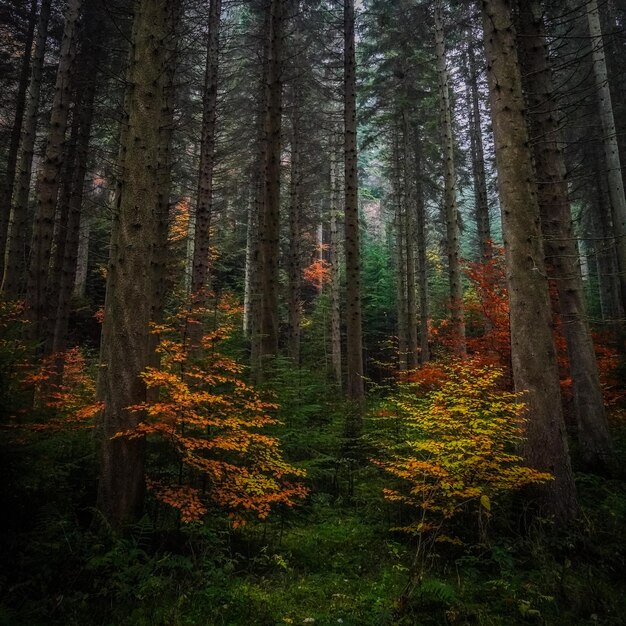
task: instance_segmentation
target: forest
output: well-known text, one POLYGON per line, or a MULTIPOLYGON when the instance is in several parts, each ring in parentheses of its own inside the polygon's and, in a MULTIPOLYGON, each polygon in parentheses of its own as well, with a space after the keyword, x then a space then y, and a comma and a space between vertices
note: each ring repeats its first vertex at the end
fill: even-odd
POLYGON ((268 626, 292 624, 362 626, 624 625, 626 616, 626 0, 0 0, 0 626, 268 626))

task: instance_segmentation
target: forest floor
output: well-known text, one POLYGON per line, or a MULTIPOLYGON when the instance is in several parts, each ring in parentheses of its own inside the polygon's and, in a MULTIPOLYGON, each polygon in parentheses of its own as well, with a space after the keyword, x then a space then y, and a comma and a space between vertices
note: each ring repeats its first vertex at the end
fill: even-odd
MULTIPOLYGON (((0 624, 11 626, 47 624, 88 625, 190 625, 241 626, 295 624, 373 626, 395 625, 498 625, 523 624, 620 626, 626 622, 626 486, 623 481, 578 473, 577 480, 583 511, 578 527, 564 534, 542 523, 522 534, 495 518, 485 541, 461 546, 442 544, 425 560, 419 582, 401 608, 398 601, 408 582, 415 544, 404 535, 393 531, 389 508, 380 495, 383 484, 372 466, 334 475, 334 488, 323 488, 323 467, 333 465, 321 454, 310 471, 321 480, 305 505, 234 532, 221 520, 155 535, 153 519, 146 519, 129 538, 116 540, 91 533, 87 524, 88 509, 80 506, 93 488, 94 467, 85 433, 75 433, 24 443, 19 451, 2 441, 4 485, 2 516, 5 528, 0 586, 0 624)), ((315 429, 308 430, 307 440, 314 440, 315 429)))

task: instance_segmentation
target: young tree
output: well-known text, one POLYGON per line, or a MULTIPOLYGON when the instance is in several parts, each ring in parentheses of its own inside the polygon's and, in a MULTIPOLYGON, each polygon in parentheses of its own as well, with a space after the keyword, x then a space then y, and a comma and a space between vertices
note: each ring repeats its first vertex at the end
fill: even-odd
POLYGON ((543 509, 563 521, 571 520, 577 513, 577 500, 571 467, 560 396, 559 376, 552 330, 551 310, 541 234, 536 184, 525 119, 520 70, 516 51, 515 30, 511 19, 510 3, 506 0, 482 0, 482 12, 489 87, 505 245, 510 306, 512 366, 515 388, 524 395, 529 417, 527 438, 522 451, 525 461, 534 469, 551 472, 555 479, 538 488, 543 509))

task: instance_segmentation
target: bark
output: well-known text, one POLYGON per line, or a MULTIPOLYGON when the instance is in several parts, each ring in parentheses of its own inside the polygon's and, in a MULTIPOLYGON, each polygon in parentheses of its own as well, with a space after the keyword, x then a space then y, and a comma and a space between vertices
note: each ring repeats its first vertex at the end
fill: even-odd
POLYGON ((10 215, 11 202, 16 174, 20 138, 23 124, 27 98, 27 91, 31 65, 32 49, 37 18, 37 0, 31 0, 31 4, 24 46, 24 53, 22 57, 15 104, 15 114, 9 141, 5 178, 0 189, 0 278, 4 272, 4 263, 10 215))
MULTIPOLYGON (((213 209, 213 174, 215 162, 215 141, 220 29, 221 13, 221 0, 211 0, 209 10, 207 53, 204 86, 202 132, 195 228, 191 283, 191 305, 199 311, 206 308, 208 301, 210 262, 210 233, 213 209)), ((196 352, 201 344, 203 324, 197 323, 189 327, 190 346, 196 352)))
POLYGON ((329 183, 330 195, 329 201, 330 205, 330 230, 329 253, 330 275, 331 323, 331 356, 334 378, 337 388, 342 389, 342 371, 340 291, 341 287, 340 276, 340 255, 339 218, 340 210, 340 205, 337 154, 331 138, 330 155, 330 179, 329 183))
POLYGON ((9 298, 18 298, 22 293, 24 272, 27 256, 27 228, 28 206, 34 149, 37 129, 42 73, 44 64, 46 43, 51 10, 51 0, 42 0, 38 21, 28 89, 28 101, 26 107, 20 142, 20 155, 14 187, 7 236, 2 287, 2 292, 9 298))
POLYGON ((83 37, 81 61, 77 79, 77 100, 75 104, 73 125, 77 126, 77 135, 74 165, 72 169, 71 192, 68 201, 68 215, 63 246, 59 246, 63 252, 62 257, 59 249, 55 255, 56 261, 48 288, 48 299, 56 310, 54 325, 51 329, 51 352, 60 353, 66 350, 71 298, 76 283, 79 252, 81 241, 81 226, 85 180, 89 159, 89 150, 99 66, 103 52, 101 35, 103 26, 101 15, 95 5, 90 4, 86 17, 83 37))
POLYGON ((123 132, 119 160, 122 165, 115 202, 102 343, 99 387, 104 404, 101 427, 102 437, 98 505, 108 523, 117 530, 141 516, 144 495, 144 439, 140 437, 131 438, 115 435, 135 428, 142 416, 127 408, 145 400, 146 388, 140 376, 149 362, 151 298, 145 296, 154 292, 152 265, 158 240, 159 183, 158 179, 162 142, 162 115, 166 100, 168 28, 172 8, 170 0, 141 0, 136 6, 133 31, 133 43, 128 77, 129 87, 126 118, 127 126, 123 132))
POLYGON ((461 354, 465 354, 465 329, 463 305, 463 292, 460 257, 458 214, 456 195, 457 191, 451 106, 449 90, 449 75, 447 66, 442 17, 442 0, 437 0, 435 7, 435 35, 440 115, 442 130, 442 141, 444 164, 444 198, 446 229, 446 250, 447 250, 452 330, 454 337, 454 352, 461 354))
POLYGON ((31 336, 40 338, 45 331, 47 320, 50 313, 46 296, 50 265, 49 262, 52 244, 56 209, 63 162, 65 136, 72 93, 72 76, 74 69, 78 23, 82 0, 69 0, 65 17, 63 33, 44 159, 39 174, 37 200, 34 221, 27 286, 27 304, 29 316, 32 321, 31 336))
POLYGON ((89 255, 89 244, 92 220, 91 216, 86 214, 81 207, 78 241, 78 246, 76 263, 75 278, 73 289, 73 297, 80 299, 85 298, 87 284, 89 255))
MULTIPOLYGON (((345 181, 345 254, 346 276, 346 352, 347 384, 346 391, 349 398, 360 403, 364 400, 362 331, 360 234, 359 221, 357 165, 356 80, 355 33, 354 0, 345 0, 344 7, 344 159, 345 181)), ((352 425, 353 434, 358 435, 361 430, 361 419, 357 414, 352 425)))
POLYGON ((252 183, 248 202, 247 217, 246 240, 245 266, 244 277, 244 300, 243 323, 243 330, 246 337, 250 340, 253 330, 253 283, 254 265, 258 248, 257 228, 258 220, 258 208, 255 201, 258 193, 255 193, 257 185, 252 183))
POLYGON ((486 176, 485 169, 482 128, 481 123, 480 101, 478 87, 478 72, 474 49, 474 42, 470 42, 467 49, 469 69, 468 83, 470 96, 469 109, 470 143, 475 204, 475 217, 477 228, 477 234, 479 257, 484 261, 489 260, 491 256, 491 233, 486 176))
POLYGON ((264 119, 264 136, 266 140, 266 149, 263 156, 263 181, 262 185, 263 201, 263 222, 260 241, 260 275, 262 294, 261 304, 260 353, 260 363, 278 354, 279 324, 278 302, 279 284, 280 192, 282 98, 283 37, 285 0, 270 0, 269 11, 268 45, 266 95, 266 107, 264 119))
POLYGON ((558 114, 554 106, 555 96, 543 21, 543 8, 538 0, 519 2, 519 16, 520 34, 518 44, 525 73, 523 78, 529 106, 530 134, 536 173, 541 224, 548 271, 556 283, 561 320, 565 331, 580 445, 584 461, 589 467, 602 468, 611 463, 612 447, 603 400, 593 343, 586 316, 577 241, 574 235, 565 174, 565 164, 558 123, 558 114))
POLYGON ((291 146, 290 181, 289 223, 288 280, 288 295, 287 299, 288 311, 288 354, 295 364, 299 364, 300 356, 302 301, 301 285, 302 279, 302 269, 301 265, 302 245, 301 202, 301 184, 300 109, 298 87, 295 86, 292 105, 293 109, 291 118, 292 133, 291 146))
POLYGON ((508 0, 482 0, 482 12, 489 87, 505 245, 510 311, 512 367, 515 389, 524 395, 528 420, 526 438, 521 451, 525 461, 529 466, 552 473, 554 479, 536 488, 539 503, 545 512, 553 515, 563 523, 575 517, 578 510, 560 397, 559 373, 552 331, 551 310, 540 227, 539 206, 524 111, 520 72, 515 45, 515 35, 508 0))
POLYGON ((586 4, 587 18, 592 47, 592 63, 597 88, 600 117, 603 130, 603 139, 608 182, 611 205, 613 226, 615 233, 622 306, 626 310, 626 199, 621 169, 621 164, 613 108, 610 91, 597 0, 588 0, 586 4))
POLYGON ((414 194, 411 141, 411 130, 408 115, 406 107, 403 111, 403 177, 405 192, 405 224, 406 276, 407 306, 407 369, 414 369, 418 364, 418 313, 416 288, 415 229, 414 194))
POLYGON ((427 251, 426 218, 423 181, 422 180, 422 144, 419 129, 415 129, 414 158, 416 232, 419 304, 420 323, 419 330, 419 361, 423 364, 430 360, 429 337, 428 323, 429 317, 428 274, 427 251))
POLYGON ((398 367, 401 372, 407 371, 408 361, 408 317, 407 284, 406 239, 406 190, 404 177, 400 164, 400 145, 399 130, 397 125, 394 129, 393 152, 393 173, 395 210, 396 268, 396 300, 397 322, 398 354, 398 367))

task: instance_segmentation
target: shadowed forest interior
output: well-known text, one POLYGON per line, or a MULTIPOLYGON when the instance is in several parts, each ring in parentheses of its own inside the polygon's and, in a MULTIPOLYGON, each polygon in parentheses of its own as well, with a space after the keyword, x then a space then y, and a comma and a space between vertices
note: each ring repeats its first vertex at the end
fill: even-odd
POLYGON ((287 624, 507 626, 514 624, 621 626, 626 616, 626 0, 0 0, 0 625, 269 626, 287 624))

